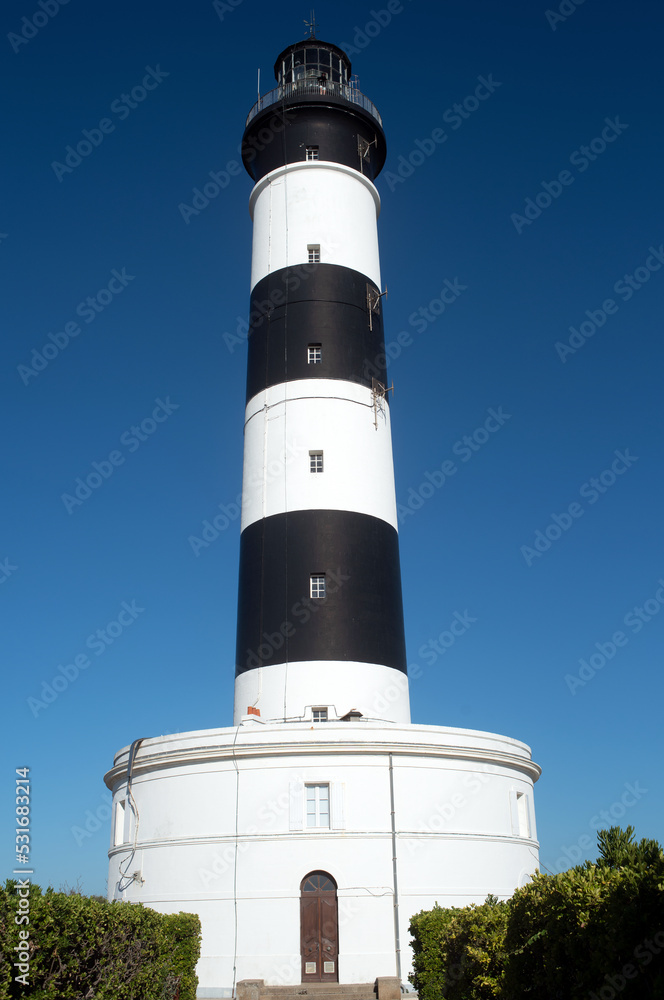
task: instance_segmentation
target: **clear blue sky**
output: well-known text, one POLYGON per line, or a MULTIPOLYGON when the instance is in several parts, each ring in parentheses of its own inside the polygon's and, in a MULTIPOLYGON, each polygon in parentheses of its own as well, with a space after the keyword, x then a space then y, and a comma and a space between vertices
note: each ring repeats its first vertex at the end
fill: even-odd
MULTIPOLYGON (((553 869, 564 853, 590 858, 600 814, 662 840, 661 726, 664 552, 662 545, 662 307, 664 287, 661 169, 661 32, 664 16, 654 3, 587 0, 564 19, 547 18, 545 2, 437 4, 392 0, 389 24, 382 5, 318 1, 319 36, 350 49, 360 86, 383 114, 388 143, 379 229, 394 387, 392 410, 408 657, 420 676, 412 684, 413 721, 500 732, 527 741, 544 772, 535 790, 542 863, 553 869), (457 614, 475 620, 442 656, 431 645, 457 614)), ((247 207, 252 182, 235 167, 246 114, 255 100, 258 66, 265 92, 278 51, 302 36, 309 7, 235 0, 217 11, 211 2, 86 4, 73 0, 30 28, 38 2, 8 0, 2 11, 2 75, 6 104, 0 249, 5 289, 1 302, 5 488, 0 549, 5 691, 4 720, 3 865, 12 869, 14 767, 30 766, 33 789, 33 859, 38 882, 105 892, 109 822, 83 839, 71 832, 105 805, 103 777, 116 751, 136 738, 231 724, 239 536, 238 519, 196 555, 189 540, 241 491, 245 349, 227 344, 248 309, 251 228, 247 207), (196 216, 181 212, 213 172, 228 171, 228 184, 196 216), (76 656, 85 665, 46 708, 32 703, 76 656), (62 500, 97 462, 101 484, 78 505, 62 500), (66 153, 86 137, 92 144, 79 164, 66 153), (49 344, 41 371, 27 369, 49 344)))

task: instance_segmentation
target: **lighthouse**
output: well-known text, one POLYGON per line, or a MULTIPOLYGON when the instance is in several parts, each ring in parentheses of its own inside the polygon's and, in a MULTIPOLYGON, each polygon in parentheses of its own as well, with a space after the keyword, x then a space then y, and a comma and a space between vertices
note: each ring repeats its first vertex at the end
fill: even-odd
POLYGON ((391 401, 384 354, 385 291, 381 279, 377 230, 380 200, 375 182, 388 154, 382 118, 373 102, 357 88, 346 53, 313 35, 282 50, 275 63, 275 85, 248 112, 242 145, 243 161, 253 183, 248 205, 253 227, 233 725, 137 740, 117 753, 105 780, 113 795, 108 895, 168 912, 198 912, 202 925, 198 997, 276 998, 280 988, 366 984, 363 997, 395 1000, 410 971, 409 920, 423 908, 481 903, 489 893, 505 899, 538 868, 533 787, 541 771, 523 742, 499 734, 410 722, 391 434, 391 401))
POLYGON ((243 139, 244 163, 255 183, 249 202, 253 228, 235 698, 235 722, 250 708, 266 720, 304 719, 311 711, 325 712, 328 720, 348 715, 409 723, 406 664, 390 422, 383 334, 383 310, 377 228, 380 200, 374 182, 385 161, 386 144, 380 116, 374 104, 351 83, 351 61, 338 47, 312 38, 284 49, 274 64, 277 86, 251 108, 243 139), (400 695, 378 710, 376 698, 389 688, 400 695))

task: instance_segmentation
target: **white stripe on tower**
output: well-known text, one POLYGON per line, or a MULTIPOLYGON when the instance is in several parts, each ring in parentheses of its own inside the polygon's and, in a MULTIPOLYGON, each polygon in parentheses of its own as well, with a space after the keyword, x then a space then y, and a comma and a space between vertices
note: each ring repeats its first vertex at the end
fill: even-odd
POLYGON ((243 143, 244 164, 256 183, 249 202, 254 226, 251 290, 235 698, 236 723, 251 704, 268 720, 302 719, 312 707, 325 707, 332 719, 356 709, 365 717, 402 723, 410 720, 406 667, 389 407, 374 384, 386 382, 377 228, 380 200, 373 182, 385 159, 385 140, 377 110, 364 96, 347 85, 351 63, 337 47, 311 39, 283 51, 274 69, 280 87, 260 101, 249 117, 243 143))
POLYGON ((327 379, 303 379, 272 386, 255 395, 246 406, 243 483, 242 530, 259 519, 290 511, 324 509, 341 511, 352 510, 384 520, 397 530, 397 516, 392 456, 389 409, 381 402, 376 428, 371 390, 351 382, 327 379), (311 451, 322 453, 322 472, 311 473, 311 451))
POLYGON ((255 185, 250 200, 250 212, 253 222, 251 289, 269 273, 284 267, 308 263, 308 246, 320 246, 320 261, 354 269, 366 275, 376 287, 380 287, 380 271, 376 220, 380 211, 380 197, 374 184, 357 170, 334 162, 308 161, 286 165, 270 172, 255 185))

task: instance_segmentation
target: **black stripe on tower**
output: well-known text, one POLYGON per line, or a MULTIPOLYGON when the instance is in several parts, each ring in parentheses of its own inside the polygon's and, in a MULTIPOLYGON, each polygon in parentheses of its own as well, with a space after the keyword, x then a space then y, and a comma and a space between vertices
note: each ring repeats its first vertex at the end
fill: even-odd
POLYGON ((358 170, 371 180, 375 179, 384 165, 386 154, 386 142, 383 130, 377 119, 357 105, 339 98, 309 96, 270 106, 251 120, 245 130, 241 147, 243 162, 250 176, 257 182, 270 171, 285 165, 305 161, 307 147, 318 146, 318 159, 340 163, 358 170))
POLYGON ((282 513, 255 522, 245 528, 241 536, 236 676, 250 669, 284 662, 337 660, 375 663, 407 672, 397 530, 382 519, 356 512, 328 510, 302 510, 282 513), (310 598, 311 574, 326 574, 326 598, 310 598))
POLYGON ((247 380, 247 402, 260 390, 291 380, 310 378, 342 379, 372 388, 372 377, 386 385, 386 360, 383 333, 382 307, 376 286, 358 271, 338 265, 318 263, 297 265, 272 272, 256 284, 251 294, 247 380), (313 344, 321 345, 320 363, 310 363, 308 347, 313 344))

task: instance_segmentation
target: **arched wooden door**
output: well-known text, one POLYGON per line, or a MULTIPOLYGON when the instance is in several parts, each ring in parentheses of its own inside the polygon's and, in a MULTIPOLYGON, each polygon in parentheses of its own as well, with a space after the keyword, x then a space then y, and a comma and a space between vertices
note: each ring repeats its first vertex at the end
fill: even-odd
POLYGON ((338 920, 336 883, 329 874, 321 871, 315 871, 308 874, 301 882, 301 937, 302 983, 313 982, 338 982, 338 920))

